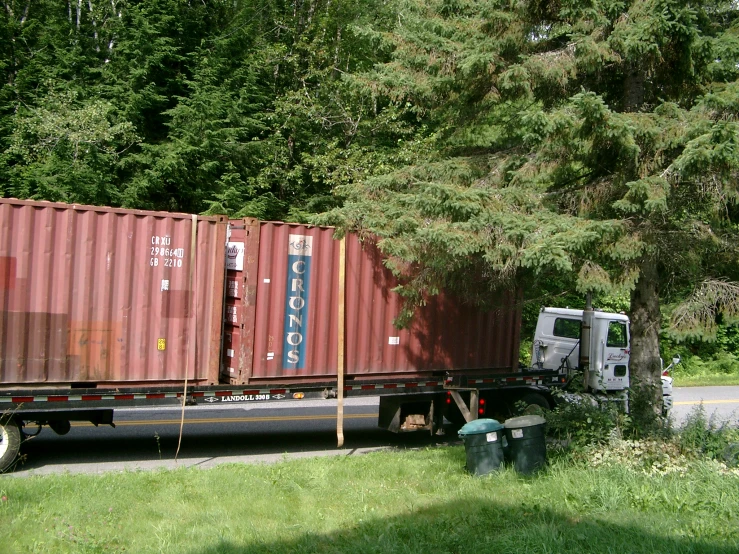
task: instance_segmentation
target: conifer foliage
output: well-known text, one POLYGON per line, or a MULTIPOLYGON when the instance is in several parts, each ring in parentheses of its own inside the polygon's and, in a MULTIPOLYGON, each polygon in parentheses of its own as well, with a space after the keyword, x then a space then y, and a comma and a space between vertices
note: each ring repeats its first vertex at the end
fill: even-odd
MULTIPOLYGON (((739 46, 736 2, 645 0, 622 1, 404 0, 399 6, 396 28, 382 36, 392 50, 392 59, 364 77, 374 93, 417 125, 414 142, 404 147, 423 161, 341 189, 347 202, 327 218, 345 227, 377 234, 397 273, 406 275, 405 294, 416 303, 442 285, 477 294, 486 287, 509 286, 512 277, 576 274, 578 291, 605 292, 620 288, 631 291, 632 375, 655 407, 660 396, 658 334, 662 325, 659 297, 673 302, 706 278, 734 278, 737 274, 737 209, 739 46)), ((703 313, 736 314, 735 296, 719 294, 728 287, 713 287, 712 312, 703 305, 703 313)), ((677 323, 698 322, 683 313, 677 323)), ((698 327, 683 326, 682 333, 696 332, 698 327)))
POLYGON ((675 305, 673 327, 683 336, 715 332, 715 322, 739 317, 737 250, 737 168, 739 164, 739 6, 735 0, 202 0, 2 0, 0 19, 0 187, 4 196, 300 221, 324 211, 317 220, 378 238, 394 270, 405 278, 400 290, 408 299, 408 311, 445 286, 472 301, 483 302, 496 287, 517 287, 534 294, 572 281, 579 293, 629 290, 632 322, 632 372, 654 402, 658 399, 660 308, 675 305))
POLYGON ((333 184, 369 171, 358 163, 352 164, 355 172, 343 170, 360 123, 340 75, 371 67, 378 57, 366 39, 354 32, 354 25, 371 20, 382 29, 384 2, 337 0, 205 0, 191 3, 183 0, 3 0, 0 15, 0 185, 5 196, 202 213, 218 213, 274 219, 297 218, 336 204, 331 195, 333 184))

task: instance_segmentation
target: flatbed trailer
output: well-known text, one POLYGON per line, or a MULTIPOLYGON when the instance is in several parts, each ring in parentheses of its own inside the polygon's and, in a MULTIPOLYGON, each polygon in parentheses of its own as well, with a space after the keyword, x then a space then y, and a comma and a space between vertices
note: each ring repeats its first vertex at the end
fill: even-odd
MULTIPOLYGON (((0 391, 0 410, 20 415, 33 410, 54 410, 131 408, 141 406, 166 406, 181 405, 183 396, 187 406, 239 403, 336 399, 338 395, 337 383, 322 383, 300 384, 279 388, 272 387, 258 388, 228 385, 190 387, 185 391, 182 386, 138 387, 119 387, 109 390, 96 388, 92 389, 77 388, 67 389, 23 389, 0 391)), ((528 388, 547 394, 550 387, 563 387, 567 381, 567 377, 557 372, 500 373, 484 375, 477 373, 471 376, 461 374, 427 379, 396 379, 352 382, 344 386, 344 397, 369 396, 388 396, 414 394, 441 394, 454 390, 477 390, 481 392, 528 388)))
POLYGON ((38 433, 44 425, 61 435, 68 433, 72 422, 81 421, 115 427, 115 410, 141 407, 183 406, 186 411, 202 406, 212 407, 225 404, 280 403, 298 407, 303 400, 331 400, 359 397, 380 397, 378 426, 392 432, 427 431, 433 434, 444 428, 444 417, 456 423, 510 409, 517 399, 544 407, 553 405, 552 390, 566 386, 568 377, 558 372, 545 371, 502 373, 488 373, 476 371, 470 375, 458 373, 423 379, 390 379, 351 381, 344 385, 341 395, 336 382, 297 384, 282 387, 206 386, 134 386, 111 389, 91 388, 31 388, 0 391, 0 422, 4 439, 0 444, 0 472, 11 467, 26 437, 38 433))
MULTIPOLYGON (((162 406, 181 406, 183 397, 187 406, 264 402, 291 402, 298 405, 301 400, 318 400, 337 399, 339 395, 336 382, 299 384, 283 387, 249 387, 228 385, 188 387, 185 391, 182 386, 133 387, 118 387, 114 389, 54 388, 21 389, 0 391, 0 412, 24 421, 36 421, 35 417, 48 416, 57 419, 79 420, 110 424, 113 420, 77 419, 80 414, 92 414, 97 410, 112 410, 126 408, 162 406)), ((477 372, 472 376, 459 374, 421 380, 397 379, 350 382, 344 386, 343 394, 344 398, 373 396, 404 397, 411 395, 424 395, 445 396, 455 391, 464 392, 476 391, 483 395, 516 390, 523 392, 536 392, 548 397, 552 389, 566 386, 567 377, 557 372, 531 372, 499 373, 486 375, 477 372)))

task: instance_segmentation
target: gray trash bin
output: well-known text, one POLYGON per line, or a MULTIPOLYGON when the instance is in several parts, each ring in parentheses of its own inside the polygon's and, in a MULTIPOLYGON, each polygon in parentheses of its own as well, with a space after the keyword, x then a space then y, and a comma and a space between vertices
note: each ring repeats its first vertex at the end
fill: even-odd
POLYGON ((466 423, 459 431, 459 436, 464 441, 467 464, 467 470, 474 475, 485 475, 500 469, 504 462, 503 443, 503 435, 504 427, 495 419, 479 419, 466 423))
POLYGON ((506 420, 504 425, 508 448, 508 454, 516 470, 521 473, 527 475, 532 474, 546 465, 545 418, 535 415, 527 415, 506 420))

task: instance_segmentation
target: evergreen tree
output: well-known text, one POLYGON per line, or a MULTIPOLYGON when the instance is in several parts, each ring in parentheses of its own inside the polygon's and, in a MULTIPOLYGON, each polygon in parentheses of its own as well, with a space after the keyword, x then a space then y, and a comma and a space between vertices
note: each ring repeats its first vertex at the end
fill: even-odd
MULTIPOLYGON (((417 121, 413 153, 424 151, 423 162, 341 189, 346 205, 323 219, 357 231, 375 233, 397 272, 406 276, 403 292, 415 303, 445 285, 478 299, 486 287, 506 286, 530 275, 575 274, 578 291, 607 292, 622 288, 631 290, 632 376, 646 399, 645 413, 659 409, 659 363, 660 296, 673 301, 707 277, 734 277, 737 273, 736 230, 737 106, 739 47, 734 3, 667 0, 600 1, 408 0, 401 2, 397 27, 383 38, 393 53, 392 60, 364 76, 368 95, 381 90, 386 107, 417 121)), ((714 286, 712 308, 733 316, 731 296, 714 286)))
POLYGON ((370 68, 388 52, 374 50, 375 40, 358 31, 357 24, 371 21, 382 30, 390 25, 392 8, 385 2, 352 3, 346 0, 283 0, 188 2, 180 0, 119 0, 58 3, 45 0, 5 0, 0 22, 0 181, 4 195, 118 205, 127 207, 254 216, 266 219, 299 219, 337 204, 331 193, 334 187, 382 170, 394 156, 396 132, 365 125, 372 104, 341 76, 370 68))
POLYGON ((119 157, 136 139, 131 126, 108 100, 95 94, 105 53, 101 48, 111 7, 102 3, 103 11, 97 10, 92 0, 74 5, 48 1, 7 0, 0 18, 0 76, 0 182, 4 196, 82 202, 117 204, 120 200, 114 174, 119 157))
POLYGON ((342 184, 359 180, 380 170, 384 161, 394 156, 395 142, 385 140, 386 129, 365 118, 372 107, 366 96, 358 92, 348 76, 370 69, 378 61, 387 59, 386 52, 376 50, 373 38, 364 34, 360 26, 372 22, 381 29, 389 27, 392 20, 393 4, 374 0, 358 3, 345 0, 296 0, 271 13, 280 30, 274 31, 272 70, 274 93, 273 111, 267 115, 269 130, 264 136, 264 148, 270 155, 252 184, 253 190, 262 192, 261 196, 252 196, 242 213, 275 209, 278 202, 282 204, 280 217, 289 220, 305 220, 308 214, 323 211, 337 204, 332 191, 342 184))

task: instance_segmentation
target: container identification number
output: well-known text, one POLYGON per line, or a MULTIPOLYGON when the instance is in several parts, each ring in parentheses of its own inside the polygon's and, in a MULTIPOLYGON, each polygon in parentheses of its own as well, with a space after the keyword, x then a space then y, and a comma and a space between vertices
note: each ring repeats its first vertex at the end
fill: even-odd
POLYGON ((183 259, 185 255, 185 248, 171 248, 171 237, 155 235, 151 237, 150 263, 150 267, 156 267, 160 266, 170 268, 181 268, 183 265, 183 259))

